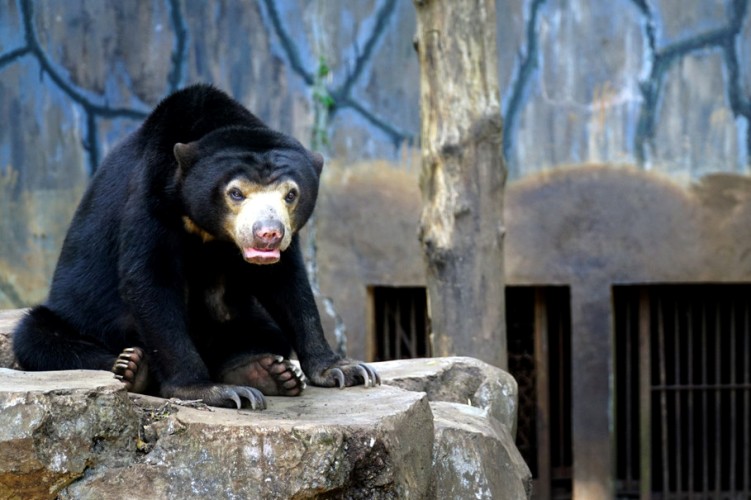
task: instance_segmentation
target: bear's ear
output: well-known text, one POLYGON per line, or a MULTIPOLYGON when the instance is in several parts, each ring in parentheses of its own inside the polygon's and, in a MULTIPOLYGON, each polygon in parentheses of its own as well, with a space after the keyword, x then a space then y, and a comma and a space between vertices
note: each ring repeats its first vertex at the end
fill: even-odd
POLYGON ((173 153, 178 162, 181 169, 185 171, 191 167, 196 161, 198 154, 195 143, 189 143, 185 144, 181 143, 176 143, 173 149, 173 153))
POLYGON ((311 152, 311 156, 313 161, 314 167, 318 175, 320 176, 324 163, 324 158, 320 153, 316 152, 311 152))

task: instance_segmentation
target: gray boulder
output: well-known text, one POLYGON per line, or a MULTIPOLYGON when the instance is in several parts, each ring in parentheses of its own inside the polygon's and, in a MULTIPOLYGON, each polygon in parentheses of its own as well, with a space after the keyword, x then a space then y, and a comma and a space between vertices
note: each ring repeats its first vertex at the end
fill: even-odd
POLYGON ((468 498, 506 500, 517 500, 531 498, 532 478, 528 467, 522 458, 507 427, 494 418, 486 416, 484 411, 478 408, 456 403, 436 402, 431 404, 434 419, 435 433, 431 495, 435 499, 461 499, 468 498))
POLYGON ((516 381, 508 372, 473 358, 465 357, 445 357, 441 358, 427 358, 382 362, 376 364, 384 384, 400 387, 406 390, 425 392, 431 402, 443 401, 465 404, 481 409, 485 415, 494 418, 507 427, 512 436, 516 436, 516 419, 518 403, 518 387, 516 381))
POLYGON ((137 448, 135 438, 138 432, 138 417, 122 385, 110 373, 98 371, 76 371, 33 373, 0 368, 0 498, 54 498, 71 483, 83 477, 87 471, 130 461, 137 448))
POLYGON ((432 414, 425 395, 385 386, 377 389, 351 388, 344 390, 309 388, 298 398, 269 398, 269 409, 262 412, 222 409, 128 394, 109 372, 81 371, 27 373, 0 368, 0 498, 285 498, 315 498, 321 496, 356 498, 425 498, 430 480, 433 434, 432 414))
MULTIPOLYGON (((472 358, 452 357, 374 363, 385 385, 372 389, 357 387, 341 390, 310 387, 298 398, 268 397, 269 408, 263 412, 210 408, 198 402, 188 402, 128 394, 111 373, 102 371, 24 372, 0 368, 0 498, 98 499, 103 498, 299 498, 476 498, 527 499, 530 494, 530 474, 512 440, 516 423, 517 386, 510 374, 472 358)), ((24 310, 0 312, 0 367, 14 367, 10 333, 24 310)))
POLYGON ((18 322, 26 312, 26 309, 16 309, 14 310, 0 310, 0 368, 18 368, 12 350, 12 332, 18 322))
POLYGON ((130 498, 257 498, 272 499, 332 497, 361 498, 423 498, 428 488, 433 430, 430 408, 424 395, 391 388, 372 390, 357 388, 338 390, 310 388, 299 398, 269 398, 269 409, 259 412, 173 406, 165 412, 162 400, 140 396, 133 398, 144 413, 158 415, 144 426, 140 440, 142 455, 126 467, 94 471, 68 488, 61 498, 99 499, 122 497, 125 493, 130 498))

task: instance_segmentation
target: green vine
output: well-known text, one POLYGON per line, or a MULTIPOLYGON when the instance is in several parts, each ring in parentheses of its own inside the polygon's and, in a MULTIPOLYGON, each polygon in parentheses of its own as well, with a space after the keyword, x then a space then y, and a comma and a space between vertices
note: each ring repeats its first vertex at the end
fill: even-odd
POLYGON ((324 83, 330 74, 330 69, 324 57, 320 56, 318 62, 318 66, 315 73, 312 89, 312 96, 314 111, 314 119, 311 142, 311 148, 314 150, 319 150, 330 147, 330 142, 328 132, 328 127, 330 114, 336 103, 324 83))
MULTIPOLYGON (((336 103, 326 86, 326 81, 331 73, 330 68, 324 57, 320 56, 318 60, 318 66, 314 75, 312 87, 313 114, 314 118, 311 141, 311 149, 320 152, 324 152, 330 147, 329 132, 329 122, 336 103)), ((320 298, 326 314, 334 320, 334 333, 336 340, 336 350, 341 356, 346 356, 346 327, 342 318, 337 311, 331 298, 321 292, 318 276, 317 241, 317 218, 314 212, 306 227, 307 232, 306 253, 306 267, 312 290, 315 296, 320 298)))

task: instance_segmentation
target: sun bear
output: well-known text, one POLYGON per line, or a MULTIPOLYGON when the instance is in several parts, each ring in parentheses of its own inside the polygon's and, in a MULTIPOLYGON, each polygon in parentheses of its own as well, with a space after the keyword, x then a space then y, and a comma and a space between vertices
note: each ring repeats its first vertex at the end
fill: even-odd
POLYGON ((264 395, 298 395, 305 387, 305 377, 289 359, 294 350, 305 376, 315 386, 379 385, 381 379, 371 366, 336 355, 326 341, 301 254, 298 232, 310 217, 316 202, 323 159, 287 135, 270 129, 239 103, 214 87, 197 84, 166 97, 136 130, 106 156, 81 201, 65 239, 46 303, 32 308, 14 331, 14 351, 21 367, 27 370, 111 369, 130 391, 204 402, 208 405, 265 408, 264 395))

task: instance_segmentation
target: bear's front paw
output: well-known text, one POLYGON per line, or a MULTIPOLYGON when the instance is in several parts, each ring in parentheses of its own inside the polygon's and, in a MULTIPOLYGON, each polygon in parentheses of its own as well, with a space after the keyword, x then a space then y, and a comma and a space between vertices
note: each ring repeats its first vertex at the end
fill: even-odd
POLYGON ((312 373, 307 373, 313 385, 328 387, 336 387, 343 388, 346 386, 363 385, 367 387, 373 387, 382 383, 379 374, 369 365, 358 361, 347 359, 341 359, 333 365, 316 370, 311 370, 312 373))

